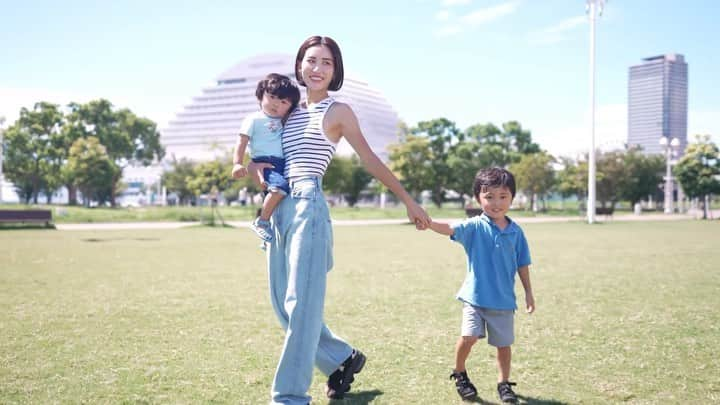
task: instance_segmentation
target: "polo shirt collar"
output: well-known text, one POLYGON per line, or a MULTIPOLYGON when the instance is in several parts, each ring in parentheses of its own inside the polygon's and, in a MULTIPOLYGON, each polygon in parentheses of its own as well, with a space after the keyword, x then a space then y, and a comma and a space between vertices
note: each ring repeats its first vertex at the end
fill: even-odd
POLYGON ((494 222, 494 221, 483 212, 480 216, 480 219, 496 229, 497 231, 502 232, 509 232, 513 231, 515 227, 515 223, 511 218, 506 215, 505 217, 508 222, 508 224, 504 230, 500 230, 500 229, 494 222))

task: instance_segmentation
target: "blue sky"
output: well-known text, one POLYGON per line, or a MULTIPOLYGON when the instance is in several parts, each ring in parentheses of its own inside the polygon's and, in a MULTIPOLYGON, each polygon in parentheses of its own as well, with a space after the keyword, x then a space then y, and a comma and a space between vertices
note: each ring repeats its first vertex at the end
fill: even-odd
MULTIPOLYGON (((555 154, 574 155, 588 148, 589 74, 589 30, 584 0, 481 0, 249 1, 118 1, 110 3, 91 1, 0 1, 0 115, 14 121, 21 106, 31 107, 35 101, 47 100, 62 104, 103 97, 163 125, 218 75, 242 59, 264 52, 284 52, 292 54, 307 36, 317 34, 332 36, 341 45, 347 71, 380 90, 408 124, 443 116, 464 128, 473 124, 517 119, 532 132, 535 140, 555 154)), ((608 148, 626 139, 627 69, 645 57, 674 52, 684 54, 689 65, 689 137, 696 133, 712 133, 716 142, 720 139, 720 59, 717 3, 710 0, 610 0, 597 26, 597 143, 608 148)))

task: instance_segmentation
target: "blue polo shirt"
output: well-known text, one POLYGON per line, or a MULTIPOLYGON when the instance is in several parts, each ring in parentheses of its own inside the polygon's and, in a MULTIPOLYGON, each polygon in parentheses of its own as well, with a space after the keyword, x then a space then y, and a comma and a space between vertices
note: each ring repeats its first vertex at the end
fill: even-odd
POLYGON ((509 310, 517 309, 514 287, 515 278, 518 268, 532 264, 527 241, 521 228, 507 217, 509 224, 502 231, 487 215, 483 214, 452 225, 454 232, 451 239, 461 244, 464 248, 467 255, 467 273, 463 284, 458 293, 457 298, 475 306, 492 309, 509 310))

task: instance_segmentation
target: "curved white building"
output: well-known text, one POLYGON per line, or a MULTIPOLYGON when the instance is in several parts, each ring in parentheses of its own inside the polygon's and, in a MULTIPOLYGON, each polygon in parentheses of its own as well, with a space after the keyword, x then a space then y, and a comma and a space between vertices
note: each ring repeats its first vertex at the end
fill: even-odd
MULTIPOLYGON (((259 109, 259 104, 254 94, 257 82, 269 73, 285 74, 294 80, 294 56, 286 54, 263 54, 243 61, 222 73, 216 80, 216 86, 202 88, 202 94, 193 98, 191 104, 185 106, 161 133, 161 142, 166 147, 166 157, 187 158, 198 161, 208 160, 231 151, 237 139, 240 124, 246 115, 259 109)), ((339 100, 348 103, 356 113, 362 130, 370 146, 381 159, 386 160, 387 154, 387 146, 397 140, 398 115, 384 98, 381 93, 346 72, 342 90, 330 93, 339 100)), ((338 153, 347 155, 352 151, 344 139, 338 147, 338 153)))

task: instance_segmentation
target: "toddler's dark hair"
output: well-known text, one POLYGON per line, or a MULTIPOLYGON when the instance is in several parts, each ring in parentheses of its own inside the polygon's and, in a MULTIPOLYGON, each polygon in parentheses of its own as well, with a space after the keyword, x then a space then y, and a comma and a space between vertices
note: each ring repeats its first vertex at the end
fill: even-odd
POLYGON ((255 94, 258 100, 261 101, 264 94, 267 93, 275 96, 281 99, 288 99, 291 103, 290 111, 294 110, 298 105, 300 98, 300 92, 298 88, 289 77, 275 73, 271 73, 258 82, 255 94))
POLYGON ((510 190, 512 198, 514 198, 516 191, 515 179, 512 173, 507 170, 500 168, 481 169, 477 174, 474 181, 473 191, 476 198, 478 198, 479 194, 488 188, 495 187, 506 187, 510 190))

